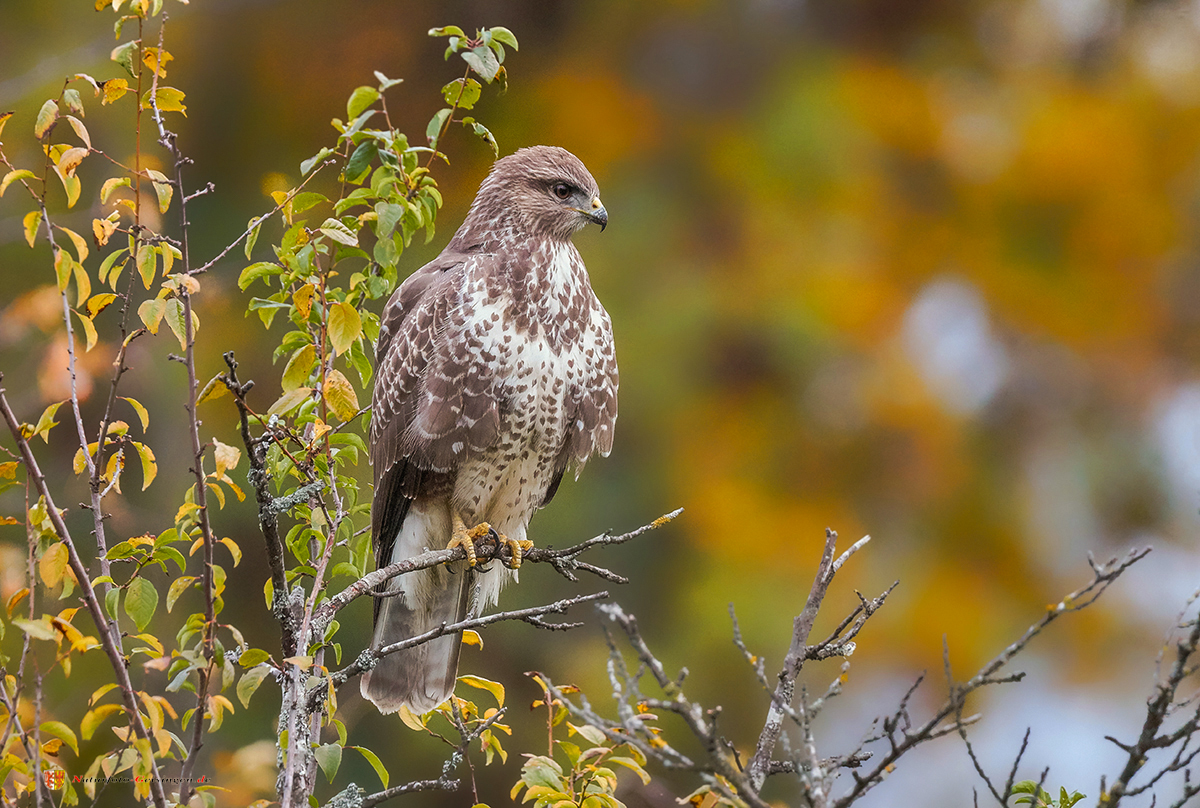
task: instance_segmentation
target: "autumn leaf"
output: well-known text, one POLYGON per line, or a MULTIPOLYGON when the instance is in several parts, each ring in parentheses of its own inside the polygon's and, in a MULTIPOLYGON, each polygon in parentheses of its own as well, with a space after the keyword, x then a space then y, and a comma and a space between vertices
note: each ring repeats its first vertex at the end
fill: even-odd
POLYGON ((350 421, 357 415, 359 407, 355 391, 348 379, 339 371, 335 369, 330 371, 327 375, 323 390, 326 401, 335 414, 343 421, 350 421))
POLYGON ((344 300, 330 305, 328 328, 328 334, 336 355, 344 353, 358 339, 362 332, 362 324, 360 316, 355 308, 344 300))

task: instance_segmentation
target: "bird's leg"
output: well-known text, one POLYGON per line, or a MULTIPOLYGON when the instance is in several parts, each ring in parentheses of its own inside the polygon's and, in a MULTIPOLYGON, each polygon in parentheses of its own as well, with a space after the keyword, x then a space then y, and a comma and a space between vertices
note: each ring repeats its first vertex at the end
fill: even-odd
POLYGON ((508 546, 511 554, 511 560, 505 565, 512 569, 517 569, 521 566, 523 554, 534 547, 534 543, 530 540, 526 539, 511 539, 502 534, 498 534, 500 541, 508 546))
POLYGON ((473 568, 477 562, 477 558, 474 541, 488 535, 493 530, 486 521, 468 529, 458 512, 452 508, 452 537, 446 549, 462 546, 466 552, 468 562, 473 568))

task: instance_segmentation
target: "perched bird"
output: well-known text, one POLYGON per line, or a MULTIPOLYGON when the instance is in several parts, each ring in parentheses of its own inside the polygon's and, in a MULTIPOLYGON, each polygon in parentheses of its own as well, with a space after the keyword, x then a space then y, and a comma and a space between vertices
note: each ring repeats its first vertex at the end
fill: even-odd
MULTIPOLYGON (((534 511, 550 502, 568 468, 578 471, 593 453, 610 454, 617 411, 618 373, 610 318, 595 294, 571 236, 590 222, 606 227, 607 216, 594 179, 579 159, 560 147, 535 146, 497 160, 481 186, 463 224, 440 255, 405 279, 385 307, 379 339, 370 436, 375 485, 372 507, 373 545, 379 567, 434 549, 464 545, 470 560, 398 576, 375 602, 372 648, 376 649, 466 617, 475 585, 479 584, 478 610, 494 604, 530 546, 525 533, 534 511), (473 541, 494 531, 511 548, 511 569, 495 563, 487 571, 475 566, 473 541)), ((415 714, 429 711, 449 697, 455 685, 461 640, 459 632, 383 657, 361 681, 361 693, 386 715, 406 704, 415 714)))

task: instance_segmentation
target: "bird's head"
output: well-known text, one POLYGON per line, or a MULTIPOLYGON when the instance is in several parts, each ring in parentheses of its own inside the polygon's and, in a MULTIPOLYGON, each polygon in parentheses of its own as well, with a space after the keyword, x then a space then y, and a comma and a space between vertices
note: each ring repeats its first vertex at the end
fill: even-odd
POLYGON ((602 231, 608 222, 607 212, 601 201, 596 182, 581 161, 565 149, 548 146, 535 146, 522 149, 497 161, 481 187, 472 211, 494 222, 507 221, 512 222, 532 235, 565 241, 590 222, 600 225, 602 231))

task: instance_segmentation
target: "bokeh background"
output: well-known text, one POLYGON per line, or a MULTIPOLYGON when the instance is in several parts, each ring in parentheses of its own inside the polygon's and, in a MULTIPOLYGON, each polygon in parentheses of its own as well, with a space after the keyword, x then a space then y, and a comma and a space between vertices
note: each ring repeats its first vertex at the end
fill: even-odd
MULTIPOLYGON (((538 142, 562 145, 582 157, 600 183, 612 226, 576 238, 616 329, 622 384, 616 446, 534 520, 532 538, 558 547, 609 528, 628 529, 682 505, 681 520, 601 559, 634 580, 616 593, 670 667, 688 666, 690 695, 725 708, 721 721, 744 750, 760 728, 767 701, 730 639, 729 603, 735 604, 747 642, 776 668, 812 578, 825 526, 874 541, 842 571, 818 629, 831 627, 856 598, 902 582, 861 636, 844 696, 824 714, 817 739, 826 755, 849 750, 923 669, 932 672, 921 705, 940 704, 943 637, 957 676, 965 678, 1090 573, 1086 562, 1150 543, 1155 550, 1093 609, 1055 626, 1015 666, 1030 675, 973 703, 986 717, 972 732, 987 766, 1005 772, 1027 726, 1033 727, 1024 775, 1098 796, 1098 776, 1123 758, 1103 735, 1134 736, 1163 635, 1200 579, 1200 274, 1200 4, 1171 0, 839 0, 467 2, 168 1, 172 83, 188 93, 180 145, 195 161, 188 176, 218 190, 191 205, 193 255, 205 261, 271 205, 266 193, 298 182, 298 163, 329 142, 348 93, 378 70, 406 81, 388 94, 392 121, 417 137, 440 104, 437 88, 461 72, 424 33, 434 25, 507 25, 519 37, 506 96, 486 88, 478 116, 494 130, 503 153, 538 142)), ((34 161, 24 127, 70 72, 113 78, 111 18, 81 0, 6 0, 0 4, 0 108, 17 110, 4 146, 19 163, 34 161)), ((64 395, 63 350, 48 258, 23 244, 20 194, 0 200, 0 369, 23 418, 64 395)), ((564 637, 515 624, 485 631, 485 650, 465 650, 462 669, 507 683, 517 747, 538 749, 545 730, 524 709, 537 693, 521 674, 536 667, 608 704, 602 635, 591 625, 564 637)), ((158 483, 114 506, 113 530, 164 529, 186 485, 182 370, 165 359, 173 340, 140 341, 128 390, 155 411, 147 439, 162 461, 158 483)), ((208 276, 200 302, 203 376, 221 371, 220 352, 235 349, 265 406, 279 389, 261 324, 246 318, 235 280, 245 261, 230 257, 208 276)), ((207 748, 204 770, 228 791, 223 806, 273 794, 274 705, 266 687, 207 748)), ((948 737, 913 754, 864 805, 966 806, 976 782, 962 744, 948 737)), ((259 593, 265 573, 251 506, 243 503, 216 514, 217 529, 248 549, 228 601, 257 645, 275 641, 259 593)), ((446 201, 435 240, 406 254, 409 270, 436 254, 461 219, 492 157, 474 138, 454 132, 439 179, 446 201)), ((435 776, 439 750, 346 693, 342 718, 384 755, 395 779, 435 776)), ((532 604, 582 590, 541 569, 525 570, 503 605, 532 604)), ((94 157, 80 169, 86 196, 62 221, 87 233, 104 167, 94 157)), ((22 528, 0 528, 4 598, 21 583, 22 528)), ((85 410, 94 412, 112 355, 102 345, 84 360, 85 410)), ((61 429, 43 452, 72 504, 69 434, 61 429)), ((203 433, 236 443, 229 400, 205 406, 203 433)), ((521 763, 513 758, 482 776, 485 798, 500 804, 521 763)), ((694 784, 666 776, 630 804, 667 805, 694 784)), ((369 612, 363 603, 343 619, 347 655, 368 641, 369 612)), ((91 103, 87 120, 94 133, 132 113, 91 103)), ((61 680, 47 686, 67 711, 84 696, 61 680)), ((370 788, 371 770, 348 752, 342 770, 370 788)), ((463 796, 420 795, 411 804, 464 805, 463 796)), ((838 673, 833 662, 807 675, 819 690, 838 673)), ((777 785, 771 797, 794 803, 797 794, 777 785)), ((116 134, 107 148, 132 153, 116 134)))

